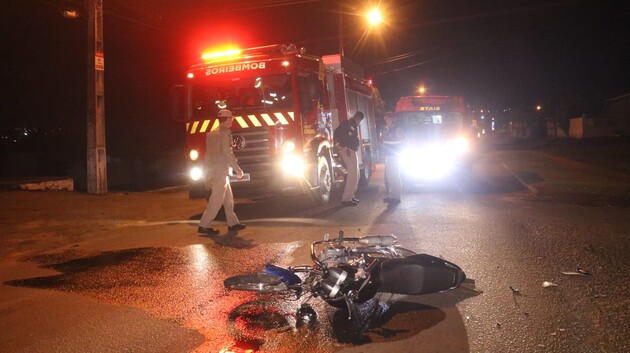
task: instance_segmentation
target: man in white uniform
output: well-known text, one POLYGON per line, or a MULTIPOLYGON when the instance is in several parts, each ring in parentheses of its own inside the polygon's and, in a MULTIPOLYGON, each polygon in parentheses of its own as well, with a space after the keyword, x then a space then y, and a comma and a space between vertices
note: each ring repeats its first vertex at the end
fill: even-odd
POLYGON ((206 139, 205 171, 207 180, 210 184, 211 188, 211 195, 208 201, 207 207, 202 216, 199 225, 198 232, 207 235, 216 235, 220 232, 210 226, 217 215, 219 210, 223 205, 226 216, 229 232, 245 229, 245 225, 240 223, 234 211, 234 202, 233 195, 229 179, 230 169, 234 170, 238 179, 242 178, 243 172, 237 163, 237 160, 232 151, 232 138, 230 128, 234 119, 231 111, 224 109, 218 112, 219 129, 208 133, 206 139))
POLYGON ((386 129, 383 134, 383 143, 385 159, 385 170, 386 192, 386 196, 383 201, 391 205, 395 205, 401 203, 401 195, 402 185, 399 161, 399 155, 403 142, 403 137, 404 133, 400 127, 396 124, 394 114, 390 112, 385 113, 386 129))

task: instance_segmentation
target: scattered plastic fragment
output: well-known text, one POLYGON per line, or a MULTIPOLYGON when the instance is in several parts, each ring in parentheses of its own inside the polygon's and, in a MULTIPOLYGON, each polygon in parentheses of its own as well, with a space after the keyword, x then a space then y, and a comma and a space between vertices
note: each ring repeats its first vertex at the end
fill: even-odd
POLYGON ((579 267, 574 271, 565 271, 561 272, 562 274, 567 275, 590 275, 590 271, 589 271, 586 269, 579 267))
POLYGON ((605 294, 596 294, 592 297, 595 298, 605 298, 608 296, 605 294))
POLYGON ((590 271, 589 271, 586 269, 579 267, 575 270, 579 273, 586 275, 590 275, 590 271))
POLYGON ((517 295, 521 295, 521 293, 519 289, 512 286, 510 286, 508 287, 512 290, 513 294, 517 295))
POLYGON ((558 285, 552 282, 546 281, 545 280, 542 284, 543 287, 557 287, 558 285))
POLYGON ((561 273, 565 275, 583 275, 585 274, 575 271, 562 271, 561 273))

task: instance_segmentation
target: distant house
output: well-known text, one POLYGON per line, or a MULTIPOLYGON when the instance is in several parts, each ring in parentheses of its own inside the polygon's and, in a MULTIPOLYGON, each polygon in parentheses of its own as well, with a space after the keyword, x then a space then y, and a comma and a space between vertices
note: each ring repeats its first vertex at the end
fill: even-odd
POLYGON ((614 134, 625 135, 630 135, 630 93, 629 93, 613 98, 607 100, 601 117, 607 122, 607 124, 611 129, 614 134))

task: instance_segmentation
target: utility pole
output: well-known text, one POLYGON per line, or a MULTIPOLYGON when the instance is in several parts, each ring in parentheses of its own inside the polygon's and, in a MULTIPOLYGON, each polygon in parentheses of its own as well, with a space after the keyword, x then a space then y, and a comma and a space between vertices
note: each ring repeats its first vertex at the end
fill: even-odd
POLYGON ((88 42, 87 65, 87 191, 91 194, 107 194, 107 161, 105 137, 104 84, 104 57, 103 34, 103 0, 86 0, 87 4, 88 24, 87 38, 88 42))

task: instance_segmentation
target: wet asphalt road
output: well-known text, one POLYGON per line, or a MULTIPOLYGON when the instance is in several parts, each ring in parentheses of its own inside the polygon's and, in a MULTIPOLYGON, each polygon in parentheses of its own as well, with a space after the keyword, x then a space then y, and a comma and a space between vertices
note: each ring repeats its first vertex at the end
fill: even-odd
POLYGON ((289 352, 630 352, 628 233, 630 226, 630 210, 622 208, 576 206, 536 198, 498 165, 486 165, 475 179, 460 187, 420 187, 406 192, 402 204, 390 209, 382 202, 383 192, 380 170, 369 187, 358 193, 362 203, 358 207, 315 206, 294 197, 249 200, 238 203, 237 212, 248 228, 240 233, 199 238, 194 229, 201 214, 180 209, 181 219, 154 221, 148 216, 132 220, 113 217, 100 225, 109 237, 75 236, 67 246, 22 257, 10 256, 2 262, 0 269, 0 352, 225 352, 252 349, 256 351, 289 352), (446 293, 411 297, 384 294, 362 306, 360 323, 348 324, 343 314, 315 300, 311 301, 320 318, 314 327, 295 327, 295 302, 223 290, 222 279, 237 274, 256 271, 268 261, 281 266, 310 263, 308 245, 326 233, 334 234, 342 228, 348 237, 370 234, 397 234, 400 244, 415 251, 440 256, 461 266, 475 284, 446 293), (259 321, 269 329, 262 332, 247 332, 250 344, 239 343, 239 326, 244 318, 259 321), (562 273, 580 267, 588 270, 589 275, 567 275, 562 273), (554 284, 543 288, 543 281, 554 284))

